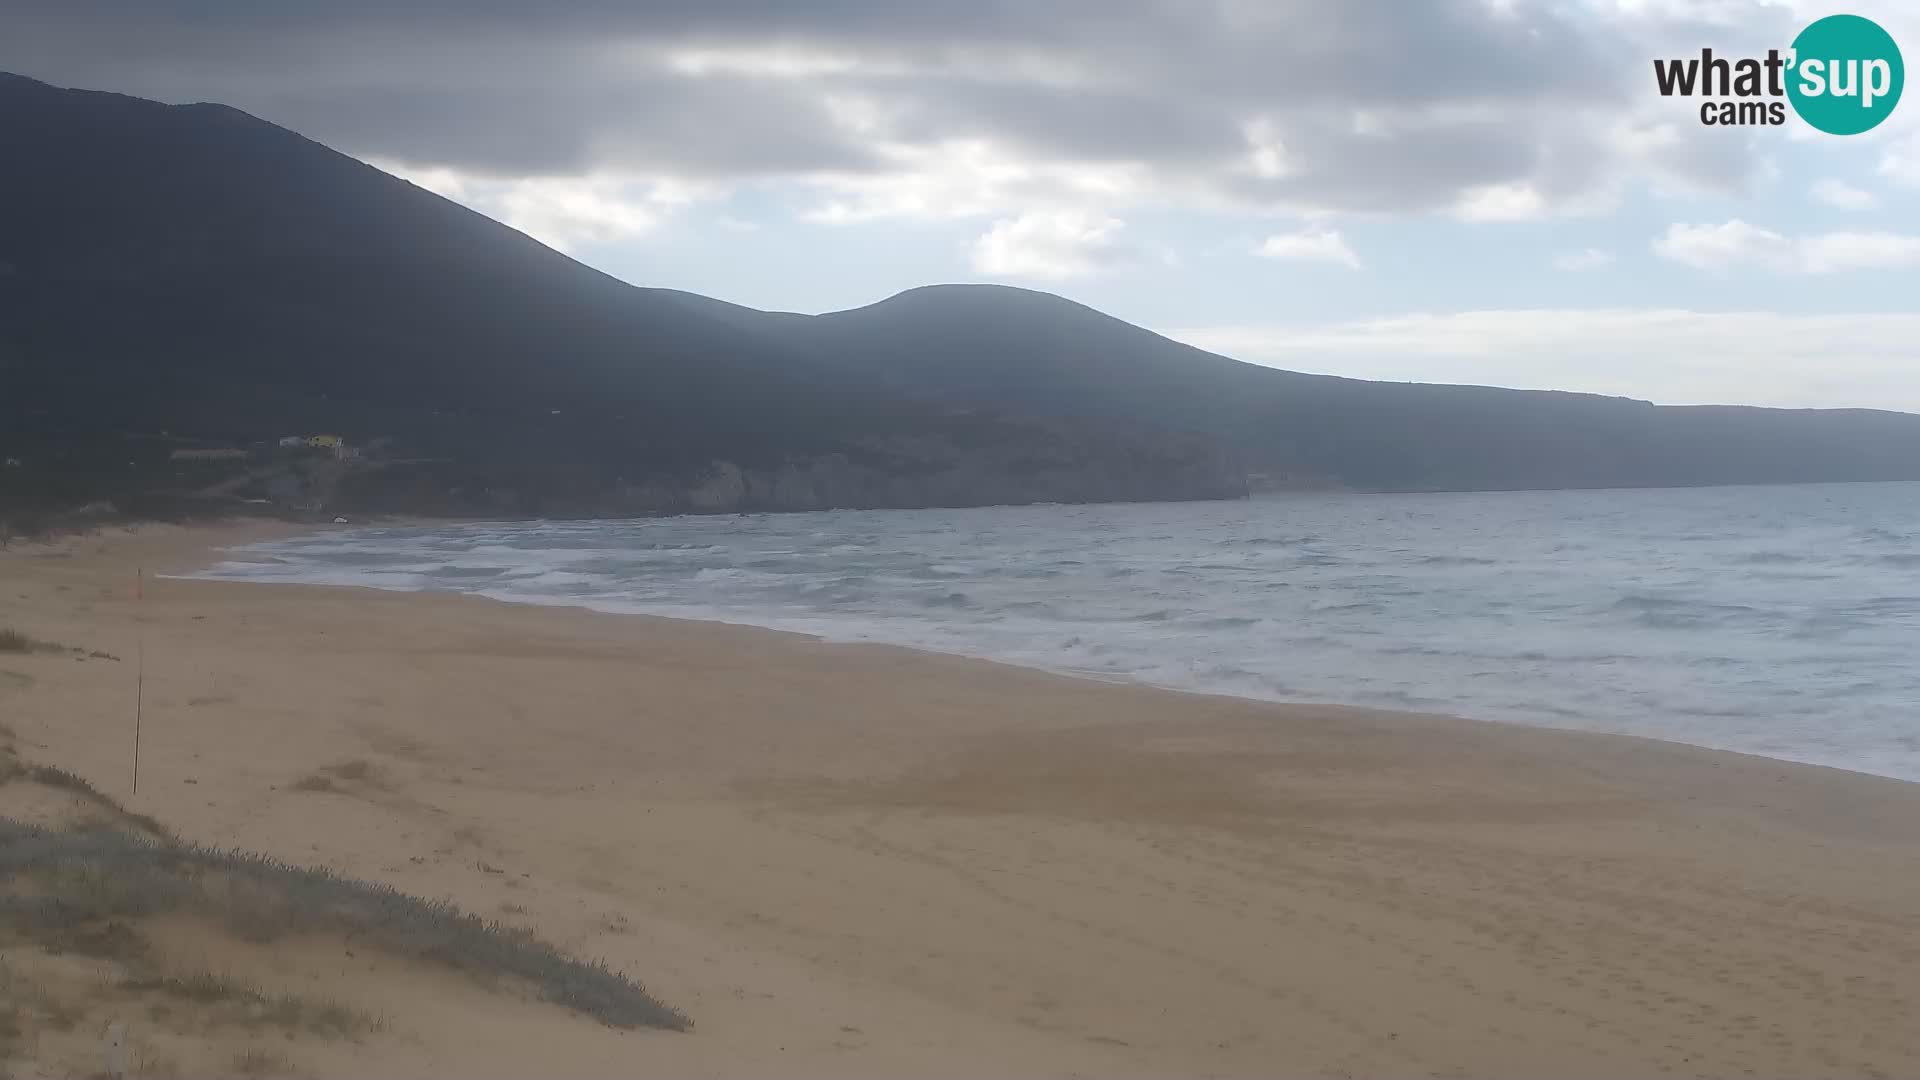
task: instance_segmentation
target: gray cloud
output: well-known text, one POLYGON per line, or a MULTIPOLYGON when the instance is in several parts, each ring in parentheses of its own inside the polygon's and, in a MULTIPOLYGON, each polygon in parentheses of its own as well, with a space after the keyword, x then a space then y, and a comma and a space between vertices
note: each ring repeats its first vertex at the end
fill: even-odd
POLYGON ((1423 123, 1368 133, 1355 133, 1350 117, 1298 110, 1275 123, 1289 168, 1278 176, 1236 175, 1223 180, 1226 190, 1249 202, 1354 210, 1415 211, 1438 208, 1468 189, 1530 175, 1541 160, 1541 145, 1529 126, 1518 138, 1512 118, 1433 119, 1423 123))
MULTIPOLYGON (((1486 185, 1525 184, 1546 199, 1577 201, 1637 168, 1708 187, 1737 187, 1753 167, 1751 149, 1735 144, 1654 156, 1608 143, 1604 117, 1631 111, 1647 53, 1634 27, 1554 3, 1220 0, 1211 3, 1000 0, 965 4, 887 0, 515 3, 504 0, 263 4, 248 0, 74 3, 25 0, 11 4, 0 67, 51 81, 179 100, 221 100, 361 156, 502 178, 610 172, 709 181, 794 177, 831 186, 834 178, 886 178, 948 193, 968 178, 913 176, 955 141, 976 140, 1007 160, 1052 167, 1126 165, 1144 190, 1272 209, 1413 212, 1444 208, 1486 185), (1266 169, 1253 158, 1263 144, 1274 157, 1266 169)), ((1047 180, 1014 179, 996 190, 1044 200, 1047 180)))
POLYGON ((451 90, 440 87, 349 87, 327 92, 278 93, 263 115, 353 153, 460 168, 492 175, 567 174, 598 168, 619 168, 702 177, 738 177, 821 170, 864 171, 878 164, 869 146, 837 128, 821 101, 763 81, 729 81, 705 86, 659 75, 598 86, 564 82, 542 87, 484 86, 451 90))

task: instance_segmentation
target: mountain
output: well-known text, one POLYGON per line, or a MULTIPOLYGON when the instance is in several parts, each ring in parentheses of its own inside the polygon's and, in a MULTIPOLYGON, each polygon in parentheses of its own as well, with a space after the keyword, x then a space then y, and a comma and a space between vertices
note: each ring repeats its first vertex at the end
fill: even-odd
POLYGON ((225 488, 327 507, 508 514, 597 514, 865 505, 1223 497, 1245 493, 1243 476, 1216 439, 1136 433, 1068 420, 1016 422, 923 402, 812 364, 806 352, 758 328, 779 318, 755 311, 752 328, 674 291, 635 288, 581 265, 496 222, 285 130, 220 105, 175 106, 0 77, 0 137, 9 150, 0 196, 0 452, 23 464, 0 472, 0 496, 43 503, 225 486, 236 468, 260 473, 258 485, 225 488), (343 469, 266 454, 248 466, 173 465, 171 453, 184 447, 243 447, 301 433, 341 434, 353 446, 381 440, 381 460, 343 469))
POLYGON ((812 328, 816 346, 842 373, 967 407, 1204 431, 1224 439, 1247 466, 1275 486, 1327 486, 1368 490, 1476 490, 1920 479, 1920 416, 1868 410, 1786 410, 1734 407, 1670 407, 1600 395, 1409 383, 1386 383, 1290 372, 1243 363, 1170 340, 1056 296, 996 286, 942 286, 911 290, 867 307, 817 317, 812 328))
POLYGON ((1280 371, 1197 350, 1049 294, 995 286, 931 286, 821 317, 763 312, 676 290, 636 288, 581 265, 509 228, 277 126, 220 105, 172 105, 0 76, 0 372, 0 483, 0 509, 105 498, 124 504, 258 497, 325 509, 549 515, 1231 497, 1259 487, 1403 490, 1633 486, 1920 478, 1920 417, 1880 412, 1667 407, 1590 395, 1362 381, 1280 371), (284 435, 331 433, 366 451, 351 461, 276 446, 284 435))

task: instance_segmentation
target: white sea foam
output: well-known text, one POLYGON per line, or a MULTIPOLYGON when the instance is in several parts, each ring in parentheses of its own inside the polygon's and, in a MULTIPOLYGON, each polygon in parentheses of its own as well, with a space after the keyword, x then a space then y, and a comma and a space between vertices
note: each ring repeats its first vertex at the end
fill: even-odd
POLYGON ((748 623, 847 641, 887 642, 993 658, 1071 673, 1262 698, 1334 701, 1638 734, 1920 780, 1920 526, 1920 484, 1886 484, 1692 490, 1393 496, 1297 496, 1236 503, 873 512, 355 530, 251 546, 199 577, 471 592, 500 599, 748 623))

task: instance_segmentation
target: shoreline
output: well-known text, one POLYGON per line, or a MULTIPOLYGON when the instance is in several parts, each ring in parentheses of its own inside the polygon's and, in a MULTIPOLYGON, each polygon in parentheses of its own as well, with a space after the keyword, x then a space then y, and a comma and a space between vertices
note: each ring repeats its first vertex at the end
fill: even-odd
MULTIPOLYGON (((293 587, 358 589, 389 593, 455 596, 507 605, 584 611, 619 618, 636 618, 725 626, 796 637, 834 647, 897 649, 920 655, 963 660, 1102 684, 1287 707, 1354 710, 1462 722, 1494 724, 1525 729, 1639 740, 1665 746, 1674 746, 1918 785, 1920 780, 1825 762, 1777 756, 1699 742, 1588 727, 1557 726, 1512 718, 1328 700, 1257 695, 1156 682, 1128 674, 1108 674, 1013 660, 985 653, 940 649, 918 644, 841 638, 743 619, 623 610, 588 600, 576 603, 567 598, 507 597, 484 592, 424 587, 397 587, 368 583, 268 582, 198 576, 221 554, 234 551, 237 546, 208 547, 195 572, 182 571, 166 575, 175 579, 293 587)), ((395 527, 443 528, 499 523, 408 519, 383 523, 332 527, 340 531, 395 527)), ((301 526, 274 532, 269 541, 313 535, 327 526, 301 526)))
POLYGON ((1920 789, 1905 781, 1642 738, 1352 707, 1295 705, 1099 681, 899 646, 832 643, 779 630, 422 592, 152 577, 136 611, 131 566, 178 567, 250 532, 145 529, 0 554, 4 622, 42 638, 131 658, 139 617, 146 636, 146 738, 139 796, 124 790, 132 674, 126 663, 0 654, 0 709, 38 760, 72 770, 193 841, 317 865, 525 924, 576 954, 607 959, 694 1019, 692 1034, 616 1033, 539 1004, 471 999, 441 1006, 399 974, 364 988, 390 1009, 403 1038, 344 1047, 311 1065, 319 1075, 949 1075, 954 1071, 1031 1075, 1901 1075, 1920 1071, 1920 873, 1920 789), (302 789, 301 779, 347 763, 365 778, 330 790, 302 789))
POLYGON ((1920 784, 1917 780, 1839 766, 1656 737, 1584 728, 1556 727, 1494 717, 1382 707, 1317 700, 1271 698, 1155 683, 1124 675, 1111 675, 1021 663, 987 655, 948 651, 901 643, 842 639, 753 622, 609 609, 588 604, 519 599, 445 590, 323 583, 234 581, 165 574, 166 579, 188 581, 220 581, 227 584, 294 590, 338 590, 457 597, 480 604, 578 611, 615 619, 640 619, 672 624, 721 627, 791 639, 829 648, 904 653, 918 657, 956 661, 1095 684, 1206 699, 1334 712, 1348 710, 1357 714, 1390 715, 1411 722, 1431 721, 1492 725, 1519 730, 1632 741, 1660 747, 1742 758, 1770 765, 1784 765, 1906 785, 1920 784))

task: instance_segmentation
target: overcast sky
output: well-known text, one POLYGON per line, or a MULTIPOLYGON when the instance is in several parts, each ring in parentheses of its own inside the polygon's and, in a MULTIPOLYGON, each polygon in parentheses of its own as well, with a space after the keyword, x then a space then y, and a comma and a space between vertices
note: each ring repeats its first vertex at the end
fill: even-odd
POLYGON ((814 312, 863 305, 915 284, 986 280, 1051 290, 1181 339, 1259 363, 1356 376, 1586 390, 1669 401, 1920 409, 1920 94, 1866 136, 1823 136, 1791 117, 1785 127, 1703 128, 1695 103, 1656 94, 1652 58, 1783 49, 1806 22, 1841 9, 1874 18, 1920 58, 1920 3, 1854 0, 1845 9, 1793 0, 1164 0, 832 0, 511 2, 507 0, 335 0, 325 3, 13 0, 0 18, 0 71, 178 102, 221 101, 293 129, 459 200, 635 284, 676 286, 759 307, 814 312))

